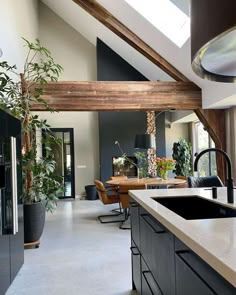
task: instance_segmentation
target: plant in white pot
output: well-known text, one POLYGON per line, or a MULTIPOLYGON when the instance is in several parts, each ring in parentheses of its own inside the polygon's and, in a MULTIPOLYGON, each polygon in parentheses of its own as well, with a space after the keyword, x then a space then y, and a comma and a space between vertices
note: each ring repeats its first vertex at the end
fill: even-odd
POLYGON ((46 111, 55 112, 42 98, 43 86, 49 81, 57 81, 62 69, 60 65, 55 63, 51 55, 50 51, 41 45, 38 39, 32 43, 23 38, 28 51, 23 70, 18 72, 17 67, 9 65, 7 61, 0 61, 0 108, 9 112, 14 116, 21 120, 22 132, 22 161, 23 183, 23 192, 22 199, 24 206, 24 222, 25 242, 33 242, 39 239, 43 230, 45 219, 45 209, 52 212, 56 207, 58 198, 58 194, 62 189, 62 182, 61 178, 55 175, 56 162, 54 161, 49 143, 57 143, 57 139, 50 133, 50 127, 45 120, 40 120, 38 115, 31 112, 31 106, 35 103, 43 105, 46 111), (38 158, 37 151, 38 144, 36 138, 36 129, 43 129, 45 136, 41 139, 46 141, 47 155, 43 158, 38 158))

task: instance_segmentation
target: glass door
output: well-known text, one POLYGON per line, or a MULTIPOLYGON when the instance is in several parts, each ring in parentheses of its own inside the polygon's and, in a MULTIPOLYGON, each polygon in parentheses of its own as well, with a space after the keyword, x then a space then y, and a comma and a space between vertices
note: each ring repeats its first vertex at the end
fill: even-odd
MULTIPOLYGON (((56 163, 56 168, 55 172, 57 176, 62 176, 64 183, 64 190, 59 197, 62 198, 75 198, 75 188, 74 165, 74 143, 73 128, 50 128, 51 132, 58 138, 61 140, 60 145, 55 145, 51 147, 53 152, 56 163)), ((45 153, 45 149, 43 152, 45 153)))

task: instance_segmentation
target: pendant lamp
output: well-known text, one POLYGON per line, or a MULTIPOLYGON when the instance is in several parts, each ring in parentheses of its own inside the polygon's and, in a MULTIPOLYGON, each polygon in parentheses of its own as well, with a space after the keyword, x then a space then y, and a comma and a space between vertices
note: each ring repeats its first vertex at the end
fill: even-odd
POLYGON ((191 47, 192 69, 197 75, 204 79, 221 82, 236 82, 236 0, 191 0, 191 47))
POLYGON ((152 134, 137 134, 135 137, 135 141, 134 148, 138 149, 143 149, 156 148, 155 140, 155 136, 152 134))

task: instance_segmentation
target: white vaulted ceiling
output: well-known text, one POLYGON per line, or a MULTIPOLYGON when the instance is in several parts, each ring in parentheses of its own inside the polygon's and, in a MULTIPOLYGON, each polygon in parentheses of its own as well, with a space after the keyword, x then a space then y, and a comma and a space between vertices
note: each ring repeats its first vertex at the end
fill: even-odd
MULTIPOLYGON (((203 108, 214 108, 229 107, 236 104, 236 85, 232 83, 225 83, 213 82, 201 79, 194 74, 191 67, 190 39, 180 48, 173 43, 164 35, 153 26, 145 19, 124 0, 96 0, 112 14, 160 54, 164 58, 174 66, 187 77, 200 87, 202 88, 203 98, 203 108)), ((128 62, 149 79, 153 81, 160 80, 164 81, 173 80, 169 76, 135 50, 104 26, 86 12, 71 0, 40 0, 44 3, 65 21, 96 46, 96 38, 98 37, 128 62)), ((188 15, 189 11, 189 0, 170 0, 175 4, 188 15)), ((148 0, 136 0, 139 1, 145 1, 148 6, 148 0)), ((168 22, 168 14, 165 21, 168 22)))

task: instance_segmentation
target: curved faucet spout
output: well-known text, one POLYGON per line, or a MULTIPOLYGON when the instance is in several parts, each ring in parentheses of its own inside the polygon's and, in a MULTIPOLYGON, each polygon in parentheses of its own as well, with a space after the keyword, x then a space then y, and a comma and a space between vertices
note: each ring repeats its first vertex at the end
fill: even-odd
POLYGON ((221 153, 224 157, 226 161, 227 165, 227 195, 228 203, 234 203, 234 186, 232 176, 232 166, 231 161, 227 153, 220 149, 216 148, 210 148, 202 151, 198 154, 194 162, 194 171, 197 171, 197 166, 198 162, 202 155, 208 152, 217 152, 221 153))

